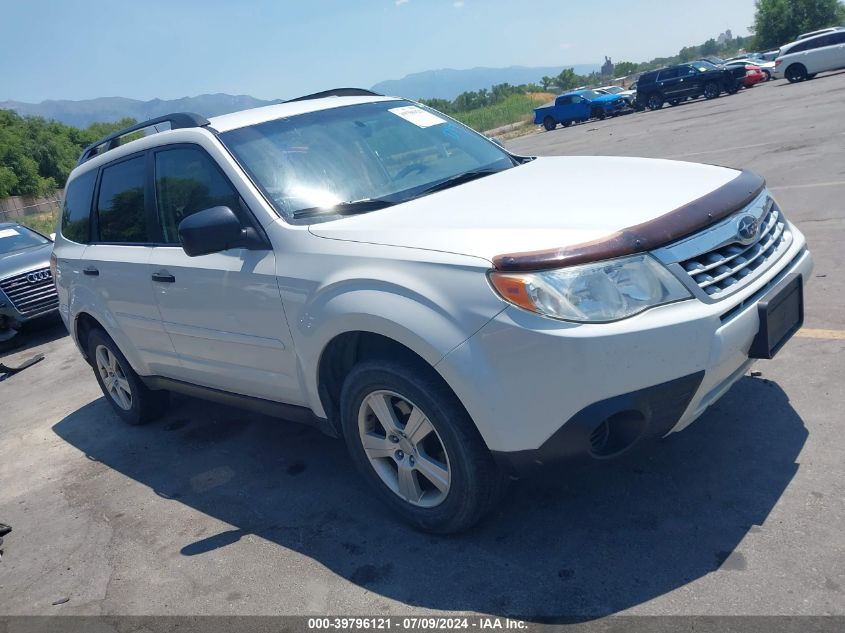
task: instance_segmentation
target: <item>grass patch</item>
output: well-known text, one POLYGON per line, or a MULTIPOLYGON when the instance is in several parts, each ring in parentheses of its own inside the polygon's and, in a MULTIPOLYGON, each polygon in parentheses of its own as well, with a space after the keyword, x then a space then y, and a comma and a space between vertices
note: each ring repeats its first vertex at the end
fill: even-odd
POLYGON ((47 212, 16 217, 11 217, 6 220, 16 222, 33 229, 48 236, 56 231, 56 222, 58 210, 54 212, 47 212))
POLYGON ((551 100, 553 95, 546 93, 532 93, 530 94, 515 94, 494 105, 483 107, 452 115, 456 119, 480 132, 491 130, 498 127, 522 121, 531 121, 533 114, 533 109, 551 100))

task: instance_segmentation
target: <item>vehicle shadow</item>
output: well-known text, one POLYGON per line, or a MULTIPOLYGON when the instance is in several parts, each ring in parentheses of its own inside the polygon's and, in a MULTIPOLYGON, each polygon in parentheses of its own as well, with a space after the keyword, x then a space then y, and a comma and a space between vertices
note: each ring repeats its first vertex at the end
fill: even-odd
POLYGON ((0 359, 12 354, 16 354, 63 337, 68 334, 66 329, 58 314, 51 314, 28 322, 18 334, 8 341, 0 342, 0 359))
POLYGON ((187 536, 181 548, 182 556, 225 555, 225 547, 250 533, 311 558, 353 583, 408 605, 450 611, 472 611, 537 620, 608 615, 638 605, 719 569, 744 570, 744 554, 736 548, 748 532, 758 531, 797 471, 796 459, 808 435, 784 392, 774 382, 746 377, 698 422, 685 431, 617 461, 543 472, 537 477, 515 483, 496 513, 471 532, 453 537, 437 537, 417 532, 398 522, 368 491, 346 456, 343 444, 311 429, 186 398, 179 398, 165 420, 146 427, 121 426, 102 398, 65 417, 52 428, 57 435, 89 456, 162 495, 234 526, 221 533, 196 541, 187 536))

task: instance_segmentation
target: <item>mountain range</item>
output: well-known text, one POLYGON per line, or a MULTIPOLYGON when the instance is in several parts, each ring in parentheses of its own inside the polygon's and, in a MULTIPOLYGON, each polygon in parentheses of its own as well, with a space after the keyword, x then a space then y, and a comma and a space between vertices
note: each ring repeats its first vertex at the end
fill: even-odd
POLYGON ((542 76, 557 76, 563 68, 573 68, 576 74, 587 74, 599 70, 600 64, 578 64, 574 65, 547 67, 533 67, 515 66, 504 68, 493 68, 481 67, 460 70, 450 69, 431 70, 410 74, 401 79, 383 81, 373 85, 373 90, 383 94, 398 95, 413 99, 424 98, 440 98, 452 100, 461 93, 490 87, 497 84, 508 83, 514 85, 533 83, 539 84, 542 76))
POLYGON ((175 112, 195 112, 207 117, 281 102, 281 100, 267 101, 244 95, 232 95, 217 93, 170 100, 154 99, 147 101, 118 97, 103 97, 92 99, 75 101, 67 100, 47 100, 37 104, 14 101, 0 102, 0 109, 14 110, 21 115, 39 116, 48 119, 52 119, 68 125, 85 128, 92 123, 116 121, 125 117, 131 117, 140 121, 175 112))
MULTIPOLYGON (((47 100, 36 104, 10 100, 0 103, 0 109, 14 110, 21 115, 38 116, 78 127, 85 127, 95 122, 108 122, 130 117, 140 121, 175 112, 195 112, 207 117, 282 102, 282 99, 264 100, 245 95, 233 95, 218 93, 169 100, 155 99, 145 101, 121 97, 105 97, 83 100, 47 100)), ((461 70, 449 69, 431 70, 407 75, 401 79, 382 81, 373 86, 374 92, 411 98, 438 98, 453 99, 463 92, 489 88, 494 84, 508 83, 516 85, 534 82, 538 83, 543 75, 553 76, 559 74, 563 67, 532 67, 514 66, 506 68, 489 68, 481 67, 461 70)), ((597 70, 599 65, 571 65, 577 74, 585 74, 597 70)))

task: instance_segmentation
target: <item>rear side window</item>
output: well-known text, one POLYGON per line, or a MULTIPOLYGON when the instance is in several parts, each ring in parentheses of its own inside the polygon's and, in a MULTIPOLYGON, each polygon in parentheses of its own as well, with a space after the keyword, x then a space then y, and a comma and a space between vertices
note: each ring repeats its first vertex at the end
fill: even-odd
POLYGON ((845 44, 845 31, 840 31, 830 35, 828 45, 832 45, 845 44))
POLYGON ((102 170, 97 207, 98 213, 99 239, 103 242, 128 243, 143 243, 148 241, 148 231, 144 197, 145 159, 142 155, 107 167, 102 170))
POLYGON ((662 81, 675 78, 678 76, 678 68, 673 68, 671 69, 667 69, 660 72, 659 76, 659 80, 662 81))
POLYGON ((66 238, 78 243, 89 243, 89 237, 90 215, 94 188, 96 180, 96 170, 92 170, 76 178, 70 182, 66 190, 61 220, 61 234, 66 238))
POLYGON ((181 148, 159 151, 155 155, 155 182, 157 210, 165 243, 179 243, 178 226, 182 219, 196 212, 218 206, 226 206, 238 213, 239 195, 217 166, 205 152, 197 148, 181 148))

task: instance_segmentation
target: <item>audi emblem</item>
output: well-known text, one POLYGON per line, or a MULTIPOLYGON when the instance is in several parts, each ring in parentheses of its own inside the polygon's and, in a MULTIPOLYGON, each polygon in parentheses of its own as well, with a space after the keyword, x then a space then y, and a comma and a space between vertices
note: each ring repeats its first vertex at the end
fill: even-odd
POLYGON ((759 225, 757 219, 751 215, 744 215, 739 221, 737 225, 737 237, 740 242, 746 244, 753 242, 757 236, 759 225))
POLYGON ((49 270, 41 270, 39 271, 35 271, 28 274, 27 277, 28 282, 33 284, 51 279, 51 274, 49 270))

